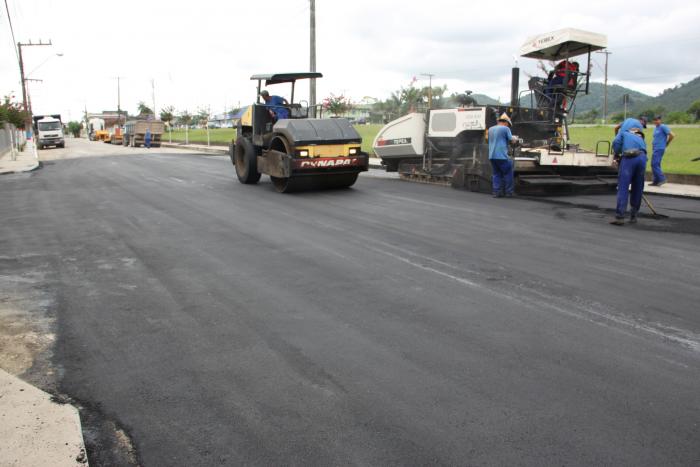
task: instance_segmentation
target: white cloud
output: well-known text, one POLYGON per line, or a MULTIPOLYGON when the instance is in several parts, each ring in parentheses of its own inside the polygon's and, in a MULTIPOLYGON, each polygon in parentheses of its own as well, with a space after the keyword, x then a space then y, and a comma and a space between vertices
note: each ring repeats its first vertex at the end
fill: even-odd
MULTIPOLYGON (((247 79, 255 72, 300 71, 308 68, 308 0, 273 0, 266 2, 201 0, 197 2, 136 1, 98 2, 83 0, 8 0, 18 40, 53 39, 54 47, 26 48, 26 70, 42 65, 31 75, 45 82, 30 84, 35 112, 60 112, 76 120, 85 106, 90 111, 117 108, 116 76, 122 76, 122 108, 134 112, 138 101, 151 102, 151 78, 155 81, 157 108, 169 105, 192 111, 207 104, 215 112, 254 100, 254 84, 247 79), (60 58, 51 56, 58 51, 65 54, 60 58)), ((435 84, 448 84, 451 91, 470 90, 506 99, 514 55, 527 36, 564 27, 576 27, 608 34, 610 51, 609 81, 653 94, 700 74, 696 58, 700 37, 695 24, 700 16, 700 5, 672 0, 661 3, 644 0, 630 8, 628 3, 592 0, 563 11, 547 4, 510 1, 488 2, 437 0, 428 3, 358 0, 351 2, 317 1, 318 69, 324 73, 317 94, 344 93, 357 100, 365 96, 384 97, 423 72, 436 73, 435 84)), ((18 71, 5 13, 0 42, 0 91, 20 93, 18 71)), ((602 80, 603 55, 594 56, 594 79, 602 80)), ((529 60, 518 60, 524 72, 537 73, 536 64, 529 60)), ((304 83, 299 90, 300 98, 306 99, 308 87, 304 83)))

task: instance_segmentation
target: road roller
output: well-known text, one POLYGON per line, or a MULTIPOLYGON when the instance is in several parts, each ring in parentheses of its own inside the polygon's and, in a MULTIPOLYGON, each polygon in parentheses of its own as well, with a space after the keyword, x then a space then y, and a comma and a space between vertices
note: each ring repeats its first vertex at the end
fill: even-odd
POLYGON ((230 143, 229 152, 238 180, 244 184, 256 184, 264 173, 269 176, 275 189, 281 193, 319 189, 348 188, 355 183, 360 172, 369 170, 369 155, 362 152, 362 138, 346 118, 311 118, 308 102, 294 102, 295 85, 297 80, 322 78, 322 74, 314 72, 298 73, 255 74, 250 79, 257 82, 257 101, 243 112, 237 126, 237 138, 230 143), (263 82, 266 87, 285 83, 292 85, 289 101, 263 88, 263 82))

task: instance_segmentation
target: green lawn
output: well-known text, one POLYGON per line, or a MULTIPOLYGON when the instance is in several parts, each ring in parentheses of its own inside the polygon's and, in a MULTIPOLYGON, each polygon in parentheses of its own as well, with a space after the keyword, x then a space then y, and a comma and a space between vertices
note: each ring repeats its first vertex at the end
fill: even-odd
MULTIPOLYGON (((358 125, 356 128, 364 140, 362 147, 365 152, 371 152, 371 146, 374 138, 383 125, 358 125)), ((223 144, 227 145, 233 139, 235 139, 236 129, 210 129, 210 138, 211 144, 223 144)), ((195 144, 206 144, 207 140, 206 131, 202 129, 188 130, 189 142, 195 144)), ((185 142, 185 130, 174 130, 172 133, 172 142, 185 142)), ((169 142, 169 133, 166 131, 162 138, 164 142, 169 142)))
POLYGON ((356 125, 355 127, 358 132, 362 138, 362 150, 370 154, 373 154, 372 145, 375 137, 380 130, 384 126, 379 124, 371 124, 369 125, 356 125))
MULTIPOLYGON (((700 161, 693 162, 689 160, 700 156, 700 127, 691 127, 675 128, 671 126, 677 137, 666 152, 662 166, 664 171, 668 173, 685 174, 700 174, 700 161)), ((595 150, 596 142, 604 140, 611 141, 614 135, 612 127, 597 126, 595 127, 571 127, 571 141, 580 144, 583 149, 595 150)), ((355 127, 363 139, 362 149, 372 155, 372 142, 382 126, 378 124, 360 125, 355 127)), ((210 129, 211 144, 227 144, 235 137, 236 129, 210 129)), ((189 130, 189 143, 206 144, 206 130, 197 130, 189 130)), ((173 142, 184 142, 185 136, 184 130, 177 130, 172 133, 173 142)), ((650 153, 653 129, 651 125, 646 132, 646 138, 650 153)), ((163 136, 163 141, 169 141, 169 135, 167 131, 163 136)))
MULTIPOLYGON (((700 127, 691 127, 676 128, 670 127, 677 137, 668 148, 663 159, 662 168, 666 173, 683 174, 700 174, 700 161, 692 162, 690 160, 700 155, 700 127)), ((613 127, 595 126, 597 127, 570 127, 572 142, 580 144, 583 149, 595 150, 596 142, 603 140, 611 141, 614 137, 613 127)), ((653 131, 653 124, 645 132, 645 137, 649 153, 649 162, 648 171, 650 171, 651 151, 651 146, 653 131)))
MULTIPOLYGON (((236 129, 210 129, 210 143, 213 145, 228 145, 231 140, 235 139, 236 129)), ((205 129, 192 129, 188 131, 188 139, 190 144, 207 144, 207 134, 205 129)), ((172 130, 172 142, 185 142, 185 130, 172 130)), ((170 142, 170 134, 167 130, 162 137, 163 142, 170 142)))

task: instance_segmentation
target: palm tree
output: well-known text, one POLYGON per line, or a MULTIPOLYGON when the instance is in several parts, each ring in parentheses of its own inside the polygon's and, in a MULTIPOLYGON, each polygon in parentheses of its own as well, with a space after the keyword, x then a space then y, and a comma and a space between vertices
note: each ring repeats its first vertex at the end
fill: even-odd
POLYGON ((160 115, 160 119, 168 126, 169 132, 169 142, 172 143, 172 123, 175 118, 175 108, 172 106, 168 106, 161 109, 160 115))

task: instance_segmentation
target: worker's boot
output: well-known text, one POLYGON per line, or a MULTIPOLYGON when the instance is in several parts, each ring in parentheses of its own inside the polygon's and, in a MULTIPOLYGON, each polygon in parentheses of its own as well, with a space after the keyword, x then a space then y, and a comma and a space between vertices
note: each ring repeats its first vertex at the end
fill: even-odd
POLYGON ((610 221, 610 224, 613 225, 620 226, 624 225, 624 218, 622 217, 615 217, 614 219, 610 221))
POLYGON ((629 223, 632 224, 636 224, 637 222, 637 213, 632 211, 629 223))

